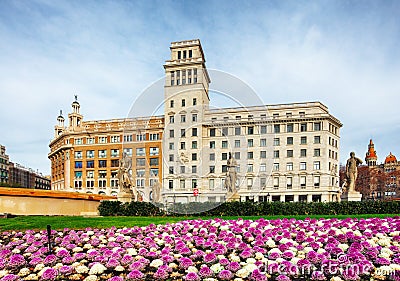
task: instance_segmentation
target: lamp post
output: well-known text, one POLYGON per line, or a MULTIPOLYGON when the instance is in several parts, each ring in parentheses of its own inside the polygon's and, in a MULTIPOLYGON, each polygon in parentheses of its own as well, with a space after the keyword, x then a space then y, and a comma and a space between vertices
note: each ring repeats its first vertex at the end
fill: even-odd
POLYGON ((267 196, 267 202, 269 202, 270 194, 271 193, 267 193, 266 198, 267 196))

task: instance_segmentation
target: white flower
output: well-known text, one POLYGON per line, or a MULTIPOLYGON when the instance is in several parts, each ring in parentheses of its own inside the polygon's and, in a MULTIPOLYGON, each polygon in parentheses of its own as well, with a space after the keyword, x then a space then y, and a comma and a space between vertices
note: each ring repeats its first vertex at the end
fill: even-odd
POLYGON ((290 240, 286 238, 282 238, 279 242, 281 244, 285 244, 290 241, 290 240))
POLYGON ((37 275, 35 274, 31 274, 29 275, 24 279, 29 280, 38 280, 39 279, 37 275))
POLYGON ((218 273, 224 269, 224 268, 221 264, 218 263, 213 265, 209 268, 215 273, 218 273))
POLYGON ((257 222, 252 222, 249 227, 253 228, 257 228, 258 224, 257 222))
POLYGON ((34 271, 35 272, 40 271, 45 267, 43 263, 40 263, 36 265, 34 271))
POLYGON ((234 274, 237 276, 241 278, 246 278, 249 274, 250 273, 247 269, 243 268, 239 270, 234 274))
POLYGON ((100 263, 94 263, 89 272, 90 275, 99 275, 103 273, 104 273, 104 272, 107 268, 103 265, 100 263))
POLYGON ((83 249, 89 250, 87 249, 92 249, 93 247, 91 244, 87 243, 83 246, 83 249))
POLYGON ((380 239, 378 242, 378 244, 381 246, 386 246, 384 247, 389 246, 390 246, 391 242, 390 244, 390 239, 384 238, 385 239, 380 239))
POLYGON ((123 266, 119 265, 115 267, 114 270, 118 272, 123 272, 125 270, 123 266))
POLYGON ((84 280, 85 281, 97 281, 98 279, 96 275, 91 275, 87 276, 84 280))
POLYGON ((22 276, 26 276, 30 274, 30 270, 27 268, 23 268, 19 271, 18 275, 24 277, 22 276))
POLYGON ((243 267, 249 272, 253 272, 255 269, 259 268, 254 264, 248 264, 243 267))
POLYGON ((264 255, 261 253, 257 252, 255 255, 255 259, 260 260, 264 258, 264 255))
POLYGON ((177 267, 179 266, 175 263, 170 263, 168 266, 173 269, 179 268, 177 267))
POLYGON ((198 269, 194 266, 189 266, 187 270, 185 271, 189 273, 192 272, 193 272, 197 273, 198 271, 198 269))
POLYGON ((393 237, 394 236, 400 236, 400 231, 393 231, 395 232, 391 232, 389 235, 393 237))
POLYGON ((163 265, 163 261, 160 259, 155 259, 150 263, 150 267, 158 268, 159 267, 162 265, 163 265))
POLYGON ((270 250, 269 251, 268 253, 270 253, 268 254, 275 253, 281 254, 282 253, 278 248, 274 248, 270 250))
POLYGON ((394 269, 392 270, 400 271, 400 265, 398 264, 390 264, 390 268, 394 269))
POLYGON ((234 281, 243 281, 243 279, 241 278, 235 278, 234 281))
POLYGON ((339 244, 338 247, 339 248, 345 252, 349 247, 349 245, 347 244, 339 244))
POLYGON ((276 247, 275 241, 271 239, 267 240, 265 244, 270 248, 272 248, 276 247))
POLYGON ((59 262, 60 263, 58 263, 53 267, 56 269, 58 269, 62 267, 63 265, 63 264, 59 262))
POLYGON ((72 251, 76 253, 78 252, 82 252, 84 250, 80 247, 75 247, 75 249, 74 247, 72 251))
POLYGON ((109 237, 108 240, 110 242, 115 242, 116 240, 116 238, 114 237, 109 237))
POLYGON ((244 223, 243 219, 238 219, 237 222, 238 225, 243 225, 244 223))
POLYGON ((229 230, 229 226, 227 225, 222 225, 224 226, 220 226, 220 230, 222 231, 226 231, 229 230))
POLYGON ((136 256, 137 254, 137 253, 136 249, 132 248, 129 248, 126 250, 128 255, 132 256, 136 256))
POLYGON ((11 251, 13 252, 11 253, 18 254, 21 252, 19 249, 15 248, 11 251))
POLYGON ((86 273, 89 271, 88 267, 87 267, 84 265, 80 265, 75 268, 76 272, 81 274, 86 273))
POLYGON ((323 248, 319 248, 317 251, 318 254, 322 254, 326 252, 323 248))
POLYGON ((91 236, 94 235, 94 231, 90 231, 92 230, 88 231, 87 230, 87 235, 91 236))
POLYGON ((232 253, 229 257, 232 262, 240 262, 240 257, 233 254, 232 253))
POLYGON ((6 270, 0 270, 0 278, 1 278, 8 274, 8 271, 6 270))
POLYGON ((393 269, 389 266, 381 266, 377 268, 376 267, 375 274, 381 276, 385 275, 389 275, 393 273, 393 269))
POLYGON ((313 250, 313 248, 311 247, 305 247, 303 250, 304 253, 307 253, 313 250))
POLYGON ((256 260, 257 259, 251 258, 247 258, 246 261, 247 264, 255 264, 256 260))
POLYGON ((277 258, 275 261, 279 264, 283 262, 284 261, 286 260, 282 258, 277 258))

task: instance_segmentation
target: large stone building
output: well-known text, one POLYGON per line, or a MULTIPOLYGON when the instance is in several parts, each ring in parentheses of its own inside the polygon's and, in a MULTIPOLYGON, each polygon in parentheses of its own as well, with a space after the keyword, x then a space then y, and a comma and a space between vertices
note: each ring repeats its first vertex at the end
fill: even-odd
POLYGON ((44 176, 40 173, 29 168, 27 168, 17 163, 10 162, 9 156, 4 152, 6 151, 5 146, 0 145, 0 186, 5 186, 18 187, 40 189, 45 189, 49 190, 51 186, 50 183, 50 179, 44 176))
POLYGON ((84 121, 79 112, 80 106, 76 100, 73 104, 68 127, 64 127, 64 119, 60 114, 55 131, 55 138, 50 144, 51 151, 49 155, 52 165, 52 189, 114 194, 118 192, 116 172, 123 150, 132 158, 132 169, 137 187, 142 193, 144 200, 151 199, 151 187, 157 180, 161 182, 163 203, 200 201, 222 201, 229 200, 224 182, 227 174, 227 160, 231 154, 236 163, 235 199, 255 201, 336 201, 339 193, 338 175, 339 147, 341 122, 329 113, 328 108, 320 102, 311 102, 214 109, 210 107, 209 85, 211 81, 206 67, 204 54, 199 39, 171 43, 171 58, 165 62, 164 115, 130 119, 119 119, 99 121, 84 121))
POLYGON ((366 193, 368 193, 366 197, 379 199, 398 198, 399 189, 400 185, 400 161, 398 161, 395 155, 393 155, 391 151, 385 158, 384 162, 378 164, 378 158, 372 138, 369 143, 368 148, 365 159, 366 165, 369 171, 365 176, 369 178, 365 181, 361 181, 361 185, 366 185, 364 188, 366 193))
POLYGON ((61 112, 57 119, 58 123, 55 127, 55 138, 50 144, 51 175, 52 189, 59 190, 74 191, 112 195, 117 195, 119 190, 118 181, 118 170, 121 158, 124 154, 132 159, 132 169, 134 173, 135 183, 144 200, 149 200, 152 186, 157 182, 161 181, 161 158, 162 154, 161 143, 165 119, 161 116, 157 116, 129 119, 120 119, 89 121, 84 121, 80 111, 80 105, 76 98, 72 105, 72 112, 68 116, 68 126, 64 125, 64 118, 61 112))
POLYGON ((0 183, 8 183, 9 173, 9 167, 8 169, 9 163, 9 157, 6 153, 6 149, 5 146, 1 145, 0 146, 0 183))

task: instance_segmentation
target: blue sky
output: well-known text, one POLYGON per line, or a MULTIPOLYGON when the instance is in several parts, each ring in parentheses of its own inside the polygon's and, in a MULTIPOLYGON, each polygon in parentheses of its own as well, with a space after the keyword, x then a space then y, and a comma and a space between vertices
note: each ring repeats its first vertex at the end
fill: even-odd
POLYGON ((400 1, 53 1, 44 1, 2 1, 0 5, 0 95, 1 99, 0 122, 0 143, 6 145, 7 151, 13 161, 46 173, 50 173, 50 163, 47 157, 49 141, 53 138, 53 130, 60 108, 68 114, 74 93, 78 95, 84 120, 119 118, 126 117, 133 102, 149 85, 163 76, 163 63, 169 56, 169 42, 197 38, 201 40, 209 68, 225 71, 241 79, 253 88, 265 104, 311 101, 320 101, 329 107, 331 113, 344 123, 341 133, 341 161, 345 161, 350 151, 355 151, 360 158, 364 158, 369 139, 373 137, 380 162, 390 151, 400 157, 400 116, 397 112, 400 96, 400 1))

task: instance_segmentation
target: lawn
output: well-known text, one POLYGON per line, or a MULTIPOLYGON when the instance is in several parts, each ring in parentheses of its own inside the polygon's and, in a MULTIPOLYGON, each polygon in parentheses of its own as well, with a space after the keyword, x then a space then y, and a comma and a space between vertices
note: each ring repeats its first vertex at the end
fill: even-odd
MULTIPOLYGON (((61 229, 68 228, 72 229, 99 228, 108 228, 114 226, 118 228, 138 226, 146 226, 152 224, 160 224, 171 223, 189 219, 210 219, 210 217, 82 217, 76 216, 72 217, 66 216, 18 216, 14 218, 4 218, 0 219, 0 230, 4 231, 9 230, 25 230, 29 229, 38 230, 46 229, 46 225, 51 225, 52 229, 61 229)), ((298 220, 304 219, 308 217, 315 218, 333 218, 344 219, 349 217, 360 218, 381 218, 399 216, 399 214, 373 214, 369 215, 344 215, 330 216, 326 215, 314 216, 254 216, 241 217, 242 219, 256 220, 261 217, 268 219, 289 218, 294 218, 298 220)), ((239 217, 220 217, 224 219, 233 220, 239 218, 239 217)))

